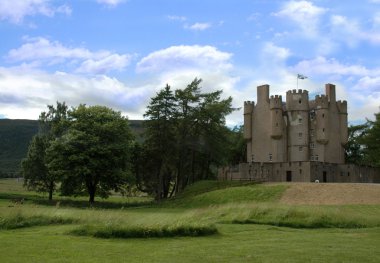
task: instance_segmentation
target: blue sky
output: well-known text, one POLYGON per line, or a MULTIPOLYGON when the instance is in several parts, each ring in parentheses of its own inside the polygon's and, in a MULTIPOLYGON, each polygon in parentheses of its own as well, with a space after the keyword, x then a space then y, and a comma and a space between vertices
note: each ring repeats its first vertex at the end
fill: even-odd
MULTIPOLYGON (((121 111, 131 119, 141 119, 150 98, 167 83, 175 89, 182 88, 196 77, 204 79, 202 85, 205 91, 223 89, 225 96, 232 96, 234 107, 242 107, 244 100, 256 100, 256 85, 271 84, 271 94, 284 95, 288 89, 296 89, 296 74, 300 73, 309 77, 305 80, 300 80, 299 87, 310 91, 311 100, 315 94, 324 93, 324 83, 334 83, 337 87, 337 98, 348 101, 350 123, 358 123, 372 117, 380 108, 380 0, 346 1, 316 0, 312 1, 226 0, 79 0, 75 1, 63 0, 0 0, 0 117, 35 119, 47 106, 61 100, 74 107, 80 103, 105 105, 121 111)), ((230 115, 227 120, 228 125, 242 124, 242 110, 230 115)))

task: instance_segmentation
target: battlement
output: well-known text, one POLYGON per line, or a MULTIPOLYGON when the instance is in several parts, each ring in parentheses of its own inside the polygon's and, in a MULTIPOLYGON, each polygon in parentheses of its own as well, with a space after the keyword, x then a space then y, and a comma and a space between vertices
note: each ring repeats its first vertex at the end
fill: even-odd
POLYGON ((308 91, 300 89, 298 90, 295 89, 287 91, 286 96, 286 107, 288 111, 305 111, 309 109, 308 91))
POLYGON ((338 102, 337 100, 337 105, 338 109, 341 114, 347 114, 347 101, 343 100, 344 101, 339 100, 338 102))
POLYGON ((327 109, 329 104, 328 97, 329 96, 323 95, 316 95, 315 100, 315 105, 316 109, 320 109, 322 108, 327 109))
POLYGON ((287 96, 288 94, 291 95, 291 94, 304 95, 304 96, 307 95, 308 97, 308 92, 307 90, 297 89, 299 90, 294 89, 292 90, 288 90, 287 92, 287 96))
POLYGON ((255 104, 255 102, 253 101, 245 101, 244 104, 244 114, 251 114, 253 111, 255 104))
POLYGON ((274 95, 273 97, 273 94, 270 98, 270 109, 275 109, 273 108, 280 109, 282 108, 282 96, 280 95, 274 95))

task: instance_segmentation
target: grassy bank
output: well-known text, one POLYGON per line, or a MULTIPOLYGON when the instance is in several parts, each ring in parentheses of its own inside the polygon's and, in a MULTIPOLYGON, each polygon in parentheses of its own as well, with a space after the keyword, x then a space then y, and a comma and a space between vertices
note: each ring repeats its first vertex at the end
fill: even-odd
POLYGON ((67 198, 56 196, 54 202, 48 202, 44 196, 36 193, 27 192, 21 187, 21 183, 13 179, 9 181, 0 180, 0 237, 2 244, 0 251, 5 262, 118 262, 122 261, 135 262, 192 262, 200 260, 214 262, 305 262, 312 258, 319 262, 339 261, 372 262, 380 262, 380 253, 375 249, 380 240, 380 205, 293 206, 279 203, 281 197, 289 185, 268 185, 234 182, 221 182, 205 181, 193 185, 175 199, 157 204, 146 198, 126 198, 114 196, 108 200, 100 200, 95 207, 89 207, 84 198, 67 198), (24 203, 16 202, 20 198, 24 198, 24 203), (45 253, 37 253, 42 249, 45 253))

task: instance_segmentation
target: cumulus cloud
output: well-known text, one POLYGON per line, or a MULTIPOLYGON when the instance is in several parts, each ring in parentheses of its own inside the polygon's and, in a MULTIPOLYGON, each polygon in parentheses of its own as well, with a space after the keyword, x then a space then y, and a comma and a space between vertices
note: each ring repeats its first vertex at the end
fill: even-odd
POLYGON ((184 28, 187 29, 195 31, 203 31, 211 27, 211 24, 209 23, 197 23, 199 22, 195 23, 191 25, 185 25, 184 28))
POLYGON ((10 0, 2 0, 0 3, 0 20, 4 20, 13 23, 17 24, 22 23, 25 17, 30 16, 41 15, 51 17, 58 13, 67 14, 65 15, 70 15, 72 11, 68 5, 64 5, 56 6, 51 4, 52 0, 22 0, 18 1, 10 0))
POLYGON ((120 54, 112 53, 109 51, 103 50, 94 52, 82 47, 67 47, 57 41, 51 41, 48 39, 41 37, 32 38, 26 37, 23 39, 27 42, 19 48, 10 50, 7 55, 7 59, 12 62, 33 62, 37 65, 41 62, 46 62, 49 64, 56 64, 65 63, 78 64, 76 72, 95 74, 102 74, 114 70, 123 70, 130 63, 132 56, 127 54, 120 54))
POLYGON ((375 76, 380 74, 380 68, 369 69, 361 65, 352 65, 344 64, 333 58, 328 59, 324 57, 319 56, 314 59, 310 60, 304 60, 299 62, 294 68, 300 72, 304 72, 308 74, 325 75, 343 75, 360 76, 364 76, 368 75, 371 76, 375 76))
POLYGON ((374 25, 374 29, 367 29, 360 26, 359 22, 353 19, 348 19, 347 17, 339 15, 335 15, 331 16, 331 25, 333 33, 335 38, 339 38, 340 37, 343 41, 348 43, 351 47, 355 47, 359 41, 364 41, 369 42, 373 44, 380 44, 380 31, 376 30, 377 24, 380 20, 376 13, 373 21, 374 25))
POLYGON ((109 7, 115 7, 120 4, 124 2, 126 2, 126 0, 97 0, 98 3, 103 4, 109 7))
POLYGON ((0 101, 1 107, 0 114, 8 118, 18 118, 37 119, 41 111, 46 110, 46 105, 55 104, 55 101, 65 101, 68 105, 75 106, 81 103, 85 103, 89 105, 104 105, 121 111, 132 119, 141 118, 145 108, 145 101, 148 96, 146 87, 129 87, 118 80, 107 76, 87 77, 60 72, 52 74, 40 71, 28 72, 12 69, 0 68, 0 101))
POLYGON ((308 1, 288 1, 279 12, 273 13, 274 16, 286 18, 291 20, 297 24, 303 31, 306 35, 310 35, 314 36, 317 33, 319 21, 321 16, 326 13, 327 9, 325 8, 319 7, 308 1))
POLYGON ((212 46, 200 46, 196 45, 192 46, 180 45, 182 46, 174 46, 153 52, 140 60, 137 64, 137 72, 160 72, 177 69, 200 68, 207 70, 211 70, 215 71, 228 69, 232 66, 229 61, 232 55, 232 54, 220 51, 216 48, 212 46))

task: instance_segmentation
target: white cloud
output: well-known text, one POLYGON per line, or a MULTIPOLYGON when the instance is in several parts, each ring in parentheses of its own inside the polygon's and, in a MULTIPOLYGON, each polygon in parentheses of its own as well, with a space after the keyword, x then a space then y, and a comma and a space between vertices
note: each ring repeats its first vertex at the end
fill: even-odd
MULTIPOLYGON (((380 44, 380 32, 376 30, 371 30, 364 28, 362 28, 358 22, 352 19, 351 20, 344 16, 336 15, 331 16, 331 24, 334 38, 338 38, 340 37, 343 41, 348 43, 352 47, 356 47, 359 41, 367 41, 373 44, 380 44)), ((374 16, 374 25, 376 29, 376 23, 380 21, 380 18, 374 16)))
POLYGON ((203 31, 211 27, 211 24, 209 23, 195 23, 191 25, 185 25, 184 28, 187 29, 195 31, 203 31))
POLYGON ((121 70, 128 66, 130 61, 131 56, 127 55, 112 54, 110 55, 105 57, 98 60, 89 59, 84 61, 81 65, 77 70, 77 72, 89 73, 100 74, 104 74, 112 70, 121 70))
POLYGON ((263 48, 263 52, 267 54, 266 55, 267 57, 271 57, 277 59, 283 60, 287 59, 290 55, 291 53, 289 49, 277 46, 271 42, 266 42, 263 48))
POLYGON ((9 21, 16 24, 22 23, 25 17, 28 16, 42 15, 44 16, 53 17, 56 13, 60 13, 70 15, 72 11, 70 7, 66 5, 54 6, 50 4, 51 0, 2 0, 0 3, 0 20, 4 20, 9 21))
POLYGON ((94 52, 82 47, 67 47, 57 41, 51 41, 48 39, 40 37, 34 38, 29 38, 27 37, 23 40, 27 42, 20 47, 9 51, 7 57, 10 62, 22 62, 29 61, 33 62, 37 65, 41 62, 47 62, 47 64, 58 64, 67 62, 69 64, 80 64, 76 70, 83 73, 89 73, 94 74, 105 73, 112 70, 123 70, 130 63, 132 56, 127 54, 122 54, 122 55, 103 50, 94 52))
POLYGON ((115 7, 120 4, 124 2, 126 2, 126 0, 97 0, 98 3, 103 4, 110 7, 115 7))
POLYGON ((229 61, 232 55, 232 54, 220 51, 216 48, 212 46, 197 46, 199 45, 189 46, 182 45, 180 46, 174 46, 153 52, 140 60, 137 65, 137 72, 160 72, 178 69, 199 68, 216 71, 228 69, 232 66, 229 61))
POLYGON ((145 108, 145 101, 148 96, 146 87, 133 88, 126 85, 116 79, 105 76, 101 76, 88 78, 81 76, 59 72, 52 74, 39 71, 30 71, 26 72, 13 69, 0 68, 0 114, 4 115, 8 118, 18 118, 37 119, 41 111, 46 110, 46 104, 55 104, 55 101, 64 101, 71 106, 76 106, 81 103, 85 103, 89 105, 104 105, 121 111, 126 114, 132 119, 141 118, 145 108))
POLYGON ((178 21, 182 21, 182 22, 187 20, 188 19, 184 16, 170 15, 169 15, 166 17, 170 20, 178 21))
POLYGON ((303 31, 305 35, 315 36, 318 30, 318 26, 320 18, 328 9, 316 6, 312 2, 306 1, 288 1, 283 7, 283 9, 276 13, 273 13, 274 16, 283 17, 291 20, 295 22, 303 31))
POLYGON ((307 74, 314 75, 312 74, 319 75, 339 75, 362 76, 375 76, 380 74, 380 68, 369 69, 361 65, 349 65, 343 64, 333 58, 329 59, 321 56, 311 60, 304 60, 299 62, 294 68, 298 71, 303 72, 307 74))

